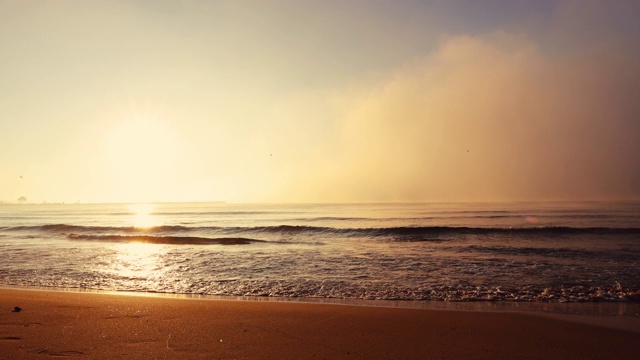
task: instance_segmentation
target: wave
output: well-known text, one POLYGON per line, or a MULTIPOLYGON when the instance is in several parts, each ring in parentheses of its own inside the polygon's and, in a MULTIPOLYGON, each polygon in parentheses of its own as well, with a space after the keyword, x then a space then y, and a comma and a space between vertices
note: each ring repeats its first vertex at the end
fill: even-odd
POLYGON ((393 232, 404 234, 448 234, 450 233, 476 235, 505 234, 520 234, 561 235, 584 234, 640 234, 640 228, 623 228, 601 227, 576 227, 554 226, 528 227, 452 227, 445 226, 441 227, 401 227, 387 229, 393 232))
POLYGON ((150 216, 151 215, 163 215, 180 216, 191 215, 204 216, 239 215, 259 215, 268 214, 270 215, 286 213, 289 214, 290 212, 264 211, 158 211, 156 212, 151 212, 150 216))
POLYGON ((120 235, 90 235, 70 234, 66 237, 73 240, 93 240, 100 241, 123 242, 132 242, 156 244, 192 245, 244 245, 254 243, 263 243, 267 241, 262 240, 236 237, 224 238, 212 238, 185 236, 159 236, 137 235, 130 236, 120 235))
POLYGON ((581 258, 592 257, 596 258, 601 255, 597 251, 566 248, 556 247, 549 248, 529 247, 492 246, 470 245, 465 247, 460 247, 450 248, 446 250, 458 252, 467 252, 510 255, 523 255, 527 256, 534 255, 538 255, 548 257, 571 258, 581 258))
POLYGON ((6 231, 25 232, 33 231, 37 232, 52 233, 83 232, 99 232, 123 232, 142 233, 165 232, 172 231, 176 232, 185 231, 193 231, 201 228, 181 226, 168 226, 144 227, 136 227, 130 226, 126 227, 108 226, 87 226, 63 224, 47 224, 45 225, 26 226, 6 227, 0 227, 0 230, 6 231))
POLYGON ((449 234, 472 235, 508 234, 557 235, 588 234, 640 234, 640 228, 583 227, 470 227, 431 226, 423 227, 419 226, 413 227, 359 228, 338 228, 324 227, 302 226, 281 225, 279 226, 273 226, 246 228, 228 228, 240 231, 249 231, 273 233, 306 233, 329 234, 340 234, 350 236, 392 236, 397 235, 401 236, 406 235, 445 235, 449 234))
MULTIPOLYGON (((323 221, 365 221, 380 220, 380 219, 361 217, 337 217, 325 216, 323 217, 314 217, 296 218, 291 220, 296 221, 306 221, 310 222, 323 221)), ((383 220, 394 220, 394 218, 386 218, 383 220)))
MULTIPOLYGON (((287 225, 244 227, 233 227, 205 226, 199 227, 176 225, 151 227, 147 228, 131 227, 97 226, 86 226, 62 224, 49 224, 34 226, 0 227, 1 232, 24 232, 57 235, 73 234, 87 236, 150 236, 156 234, 162 234, 166 236, 172 236, 176 234, 221 234, 227 235, 242 234, 292 235, 358 237, 405 237, 428 236, 481 235, 517 235, 526 236, 530 235, 551 236, 576 235, 614 235, 625 234, 636 235, 640 234, 640 228, 588 227, 547 226, 533 227, 468 227, 446 226, 427 226, 348 228, 325 227, 302 225, 287 225)), ((175 238, 183 238, 179 235, 175 238)))

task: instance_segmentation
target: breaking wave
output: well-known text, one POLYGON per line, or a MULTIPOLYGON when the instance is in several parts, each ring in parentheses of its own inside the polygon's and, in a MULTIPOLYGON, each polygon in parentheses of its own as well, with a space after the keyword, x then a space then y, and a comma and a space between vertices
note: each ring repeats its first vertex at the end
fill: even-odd
POLYGON ((136 242, 156 244, 198 245, 211 245, 215 244, 222 245, 242 245, 259 242, 266 242, 262 240, 243 238, 212 238, 185 236, 152 236, 136 235, 132 236, 114 235, 89 235, 69 234, 67 238, 74 240, 93 240, 102 241, 125 242, 136 242))
POLYGON ((241 227, 194 227, 175 225, 148 227, 85 226, 61 224, 47 224, 49 225, 6 227, 0 227, 0 231, 7 232, 25 232, 89 234, 124 233, 138 233, 142 234, 169 233, 173 234, 193 232, 202 233, 252 233, 302 235, 339 235, 345 237, 386 237, 460 235, 482 235, 511 234, 523 236, 530 235, 560 236, 567 235, 604 235, 627 234, 635 235, 640 234, 640 228, 586 227, 543 226, 539 227, 478 227, 422 226, 367 228, 344 228, 288 225, 241 227))

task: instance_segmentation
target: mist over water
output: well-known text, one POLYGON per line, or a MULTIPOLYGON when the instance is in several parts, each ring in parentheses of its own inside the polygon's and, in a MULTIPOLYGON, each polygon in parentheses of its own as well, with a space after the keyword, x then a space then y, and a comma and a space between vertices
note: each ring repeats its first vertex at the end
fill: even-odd
POLYGON ((423 57, 413 59, 385 76, 336 93, 335 97, 341 111, 335 123, 337 137, 331 143, 336 149, 323 152, 313 164, 309 177, 298 184, 297 199, 352 201, 450 201, 576 200, 638 199, 640 194, 640 106, 637 100, 640 90, 640 27, 629 14, 639 14, 638 4, 618 1, 613 8, 602 2, 561 2, 548 23, 533 23, 518 30, 499 28, 492 32, 443 35, 436 50, 423 57))
POLYGON ((0 260, 0 284, 188 294, 402 300, 513 301, 640 301, 640 278, 635 270, 640 262, 640 204, 633 202, 611 203, 395 204, 244 205, 240 204, 162 204, 141 206, 111 205, 0 205, 0 249, 4 255, 0 260))

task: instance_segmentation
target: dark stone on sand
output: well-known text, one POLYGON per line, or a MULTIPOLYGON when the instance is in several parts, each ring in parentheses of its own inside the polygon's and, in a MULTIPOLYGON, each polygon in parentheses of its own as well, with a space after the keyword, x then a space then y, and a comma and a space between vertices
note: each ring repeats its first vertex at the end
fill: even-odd
POLYGON ((12 311, 13 312, 18 312, 22 311, 22 308, 16 306, 12 311))

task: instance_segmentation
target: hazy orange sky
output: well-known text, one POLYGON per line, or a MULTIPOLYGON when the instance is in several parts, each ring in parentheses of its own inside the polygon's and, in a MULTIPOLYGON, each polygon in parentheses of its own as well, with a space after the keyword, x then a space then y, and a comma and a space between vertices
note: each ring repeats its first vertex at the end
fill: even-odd
POLYGON ((22 195, 35 202, 260 201, 454 201, 637 199, 640 193, 640 1, 526 1, 522 0, 456 1, 256 1, 63 1, 0 0, 0 201, 14 201, 22 195))

